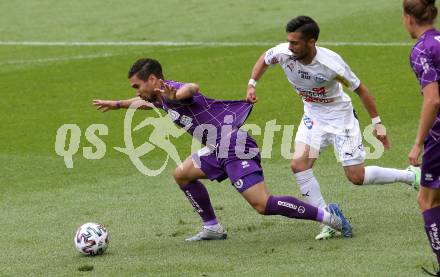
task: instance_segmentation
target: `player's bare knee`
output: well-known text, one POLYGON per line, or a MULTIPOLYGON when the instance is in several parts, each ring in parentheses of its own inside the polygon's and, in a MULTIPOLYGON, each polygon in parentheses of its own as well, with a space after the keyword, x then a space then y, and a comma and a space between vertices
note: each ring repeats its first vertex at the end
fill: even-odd
POLYGON ((434 208, 438 206, 440 206, 440 199, 436 198, 438 197, 433 197, 430 195, 428 196, 424 194, 419 193, 417 197, 417 201, 420 208, 422 212, 434 208))
POLYGON ((176 182, 181 186, 185 185, 189 182, 183 173, 183 172, 180 168, 176 168, 172 174, 176 182))
POLYGON ((300 160, 297 160, 293 159, 291 165, 291 169, 293 173, 298 173, 307 170, 308 168, 306 163, 300 160))
POLYGON ((354 173, 352 174, 347 175, 348 180, 353 184, 358 186, 363 185, 364 180, 364 176, 365 175, 361 174, 354 173))
POLYGON ((291 165, 291 169, 293 173, 297 173, 298 171, 298 166, 296 162, 294 161, 296 160, 292 160, 291 165))
POLYGON ((417 198, 417 200, 420 210, 423 212, 430 209, 434 207, 435 203, 432 198, 429 198, 421 194, 419 194, 417 198))
POLYGON ((350 179, 350 182, 355 185, 358 186, 364 185, 363 184, 363 178, 352 178, 354 179, 350 179))

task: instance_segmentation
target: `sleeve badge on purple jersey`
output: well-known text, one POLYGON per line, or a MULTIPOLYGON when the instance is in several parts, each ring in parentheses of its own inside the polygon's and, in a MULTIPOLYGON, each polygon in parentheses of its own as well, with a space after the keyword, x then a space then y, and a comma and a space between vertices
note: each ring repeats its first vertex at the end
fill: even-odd
POLYGON ((420 62, 421 62, 424 73, 425 74, 427 74, 429 72, 430 68, 429 64, 428 63, 427 59, 422 57, 421 59, 420 57, 420 62))

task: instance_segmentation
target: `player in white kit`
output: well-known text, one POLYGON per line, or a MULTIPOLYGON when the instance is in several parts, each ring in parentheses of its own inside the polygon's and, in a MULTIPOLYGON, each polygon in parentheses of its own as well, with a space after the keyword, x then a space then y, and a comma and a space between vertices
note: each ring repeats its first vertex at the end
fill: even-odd
MULTIPOLYGON (((384 184, 398 182, 403 182, 412 185, 417 189, 420 181, 418 168, 413 167, 403 170, 373 166, 364 166, 365 154, 360 127, 354 111, 351 99, 343 90, 343 86, 355 92, 360 98, 363 105, 369 114, 375 127, 374 135, 378 138, 387 150, 389 142, 377 111, 374 100, 367 88, 338 54, 328 49, 316 46, 319 34, 319 27, 314 20, 306 16, 300 16, 289 21, 286 27, 287 38, 288 42, 280 44, 263 53, 256 63, 252 71, 247 90, 247 100, 252 103, 257 102, 256 91, 256 83, 262 76, 267 68, 272 65, 279 64, 284 71, 288 80, 297 94, 302 97, 304 104, 304 114, 298 128, 295 139, 295 150, 291 167, 306 202, 321 208, 327 205, 320 191, 319 184, 314 175, 312 167, 321 150, 329 144, 333 145, 337 159, 341 162, 348 179, 355 185, 384 184)), ((326 239, 337 235, 336 231, 324 226, 316 239, 326 239)))

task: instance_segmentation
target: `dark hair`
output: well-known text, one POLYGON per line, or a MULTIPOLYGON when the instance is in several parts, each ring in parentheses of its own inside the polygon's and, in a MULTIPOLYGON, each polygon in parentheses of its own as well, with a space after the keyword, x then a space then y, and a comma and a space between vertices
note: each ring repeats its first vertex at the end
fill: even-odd
POLYGON ((286 31, 287 33, 294 32, 299 32, 302 34, 302 38, 307 40, 311 38, 318 40, 320 30, 318 24, 311 18, 307 16, 299 16, 295 18, 294 18, 287 23, 286 27, 286 31))
POLYGON ((433 24, 438 12, 437 8, 435 5, 435 0, 404 0, 403 5, 404 13, 409 15, 415 18, 417 24, 422 25, 426 25, 433 24))
POLYGON ((157 77, 161 79, 165 79, 164 78, 162 71, 162 67, 158 60, 147 58, 144 59, 140 59, 135 62, 131 67, 128 73, 128 78, 130 78, 135 75, 140 79, 146 81, 151 74, 153 74, 157 77))

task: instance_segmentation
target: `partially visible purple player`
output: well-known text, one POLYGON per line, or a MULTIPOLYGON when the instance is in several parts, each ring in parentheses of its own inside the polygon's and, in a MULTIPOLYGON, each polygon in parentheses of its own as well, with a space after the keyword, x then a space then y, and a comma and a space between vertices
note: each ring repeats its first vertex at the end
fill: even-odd
POLYGON ((175 180, 203 221, 203 227, 200 232, 185 240, 192 241, 226 239, 227 234, 216 218, 206 187, 198 180, 207 179, 221 181, 229 178, 232 184, 258 213, 265 215, 281 215, 286 217, 318 221, 341 231, 345 237, 351 237, 352 233, 350 225, 341 212, 336 204, 330 204, 328 210, 315 207, 290 196, 271 196, 264 181, 258 148, 255 140, 244 131, 239 128, 251 112, 252 105, 245 101, 233 101, 210 99, 201 94, 198 85, 193 83, 181 83, 164 79, 160 63, 153 59, 140 59, 133 64, 128 74, 131 86, 136 91, 137 97, 123 101, 101 100, 94 100, 94 105, 104 112, 111 109, 128 108, 134 101, 144 101, 143 109, 151 109, 153 105, 166 111, 173 121, 207 146, 186 159, 173 173, 175 180), (208 125, 212 127, 207 136, 200 136, 200 131, 208 125))
MULTIPOLYGON (((422 211, 425 224, 425 229, 431 246, 437 257, 438 264, 440 265, 440 144, 440 113, 439 109, 440 105, 439 87, 440 73, 440 32, 435 29, 434 22, 437 15, 437 9, 435 5, 435 0, 403 0, 404 18, 404 24, 411 37, 418 40, 411 51, 410 60, 411 66, 416 75, 420 85, 423 98, 423 103, 419 125, 414 145, 408 155, 409 160, 412 165, 416 166, 420 165, 419 157, 423 151, 421 167, 421 185, 417 200, 422 211)), ((440 269, 435 269, 435 274, 431 274, 424 269, 426 273, 436 276, 440 276, 440 269)))

